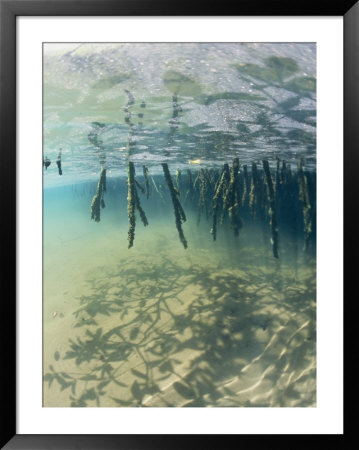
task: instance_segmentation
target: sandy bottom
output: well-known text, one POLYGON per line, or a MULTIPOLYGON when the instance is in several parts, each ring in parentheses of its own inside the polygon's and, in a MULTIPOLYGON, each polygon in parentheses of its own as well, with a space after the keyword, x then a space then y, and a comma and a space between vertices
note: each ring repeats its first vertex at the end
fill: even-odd
POLYGON ((65 232, 45 242, 44 264, 43 345, 43 363, 44 373, 43 406, 68 406, 161 407, 165 406, 262 407, 316 407, 316 287, 315 260, 303 255, 298 258, 295 265, 274 260, 269 253, 263 256, 263 250, 241 244, 240 252, 230 247, 225 248, 218 242, 203 246, 199 241, 184 251, 172 223, 171 228, 158 226, 155 233, 145 230, 137 233, 134 248, 127 250, 127 229, 106 229, 80 234, 65 232))

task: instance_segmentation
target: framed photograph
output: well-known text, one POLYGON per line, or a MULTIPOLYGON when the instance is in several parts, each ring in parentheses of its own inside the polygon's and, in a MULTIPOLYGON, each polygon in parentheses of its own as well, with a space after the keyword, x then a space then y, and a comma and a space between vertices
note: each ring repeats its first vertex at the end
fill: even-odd
MULTIPOLYGON (((4 239, 4 299, 3 406, 6 418, 2 427, 2 448, 169 448, 198 447, 206 436, 217 445, 272 439, 276 445, 296 437, 304 443, 323 436, 344 439, 343 241, 344 181, 349 199, 358 167, 356 154, 358 107, 357 47, 359 6, 352 0, 333 7, 277 3, 269 12, 266 1, 244 6, 201 9, 188 3, 150 1, 23 2, 1 0, 1 140, 4 239)), ((357 227, 351 205, 346 226, 357 227)))

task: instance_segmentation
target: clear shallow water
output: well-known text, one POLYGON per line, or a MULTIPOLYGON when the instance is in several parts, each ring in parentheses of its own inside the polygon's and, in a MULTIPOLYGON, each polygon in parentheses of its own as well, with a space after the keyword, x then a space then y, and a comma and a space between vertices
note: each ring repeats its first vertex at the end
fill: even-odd
POLYGON ((46 45, 44 56, 44 156, 52 162, 44 171, 44 295, 43 299, 44 349, 44 406, 268 406, 316 406, 316 288, 315 225, 316 209, 315 132, 315 46, 311 44, 78 44, 64 47, 46 45), (131 197, 135 211, 134 241, 128 249, 131 218, 131 197), (172 184, 172 195, 161 164, 167 163, 172 184), (228 164, 227 180, 221 185, 224 163, 228 164), (269 162, 270 180, 266 177, 264 160, 269 162), (148 186, 143 174, 143 165, 148 169, 148 186), (149 225, 144 226, 141 208, 149 225), (235 159, 241 164, 237 174, 235 159))
POLYGON ((316 77, 316 44, 235 44, 77 44, 64 46, 51 44, 44 45, 44 153, 53 163, 45 173, 46 185, 94 179, 99 169, 97 147, 89 140, 89 135, 96 135, 101 144, 106 165, 113 175, 124 174, 129 118, 136 144, 130 155, 135 162, 148 164, 156 173, 162 161, 175 164, 174 170, 188 167, 195 160, 205 167, 221 165, 237 155, 243 165, 265 157, 273 161, 276 156, 296 164, 300 157, 305 157, 308 168, 315 169, 316 77), (63 178, 58 177, 55 163, 60 148, 62 148, 63 178))

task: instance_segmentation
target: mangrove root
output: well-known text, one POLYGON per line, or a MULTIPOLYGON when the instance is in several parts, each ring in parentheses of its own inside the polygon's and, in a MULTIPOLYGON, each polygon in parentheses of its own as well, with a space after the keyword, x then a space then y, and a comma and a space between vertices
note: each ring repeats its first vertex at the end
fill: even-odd
POLYGON ((304 174, 302 166, 302 160, 298 164, 298 175, 299 195, 299 199, 302 205, 303 211, 304 235, 304 250, 308 249, 310 237, 312 232, 311 207, 309 196, 308 187, 308 183, 307 176, 304 174))
POLYGON ((60 148, 58 156, 56 163, 57 163, 59 175, 62 175, 62 165, 61 161, 62 153, 62 149, 60 148))
POLYGON ((220 220, 220 224, 222 224, 224 220, 224 217, 226 210, 224 207, 225 201, 228 191, 228 189, 230 181, 230 172, 228 164, 224 164, 223 168, 224 170, 221 179, 219 180, 219 184, 221 184, 222 178, 223 176, 223 183, 221 191, 222 193, 222 204, 223 206, 220 220))
POLYGON ((186 221, 186 217, 182 207, 178 199, 178 191, 174 187, 173 183, 168 167, 167 163, 162 163, 163 170, 165 179, 170 192, 174 210, 176 226, 178 231, 180 240, 186 250, 187 246, 187 242, 184 236, 182 228, 182 223, 186 221))
POLYGON ((51 162, 46 156, 44 160, 43 158, 43 166, 45 167, 46 171, 47 169, 51 164, 51 162))
POLYGON ((238 177, 239 169, 239 161, 237 157, 233 161, 232 169, 230 175, 230 179, 226 195, 224 202, 224 209, 228 210, 231 225, 234 231, 234 235, 238 236, 240 228, 242 228, 242 223, 241 219, 239 215, 239 206, 240 202, 239 193, 239 175, 238 177))
POLYGON ((252 168, 251 187, 249 197, 249 205, 252 217, 256 216, 255 215, 255 208, 258 201, 259 195, 260 193, 259 188, 259 184, 257 166, 255 162, 252 162, 252 168))
POLYGON ((213 236, 213 240, 216 241, 217 227, 217 220, 219 208, 221 194, 224 195, 223 190, 225 189, 228 182, 229 174, 229 169, 228 164, 224 164, 222 172, 218 182, 215 188, 213 198, 213 222, 211 231, 210 231, 213 236))
POLYGON ((135 181, 136 185, 140 190, 144 195, 145 193, 145 189, 136 179, 135 181))
POLYGON ((136 187, 135 172, 135 168, 133 162, 128 161, 128 198, 127 196, 128 204, 129 230, 128 233, 128 242, 129 240, 128 248, 132 248, 135 234, 136 219, 135 212, 136 208, 140 213, 140 217, 144 225, 147 226, 148 224, 147 218, 141 206, 136 187))
POLYGON ((243 165, 243 176, 244 180, 243 185, 243 192, 241 202, 242 206, 244 206, 247 198, 247 196, 249 189, 249 181, 248 176, 247 165, 243 165))
POLYGON ((279 258, 278 251, 278 228, 276 214, 275 195, 272 178, 270 173, 269 164, 267 160, 262 161, 263 166, 265 179, 266 183, 269 203, 269 209, 268 214, 269 214, 272 237, 271 239, 273 250, 273 255, 275 258, 279 258))
POLYGON ((91 219, 95 220, 97 222, 101 221, 100 220, 100 207, 104 208, 105 207, 105 203, 103 198, 106 191, 106 169, 102 168, 101 167, 101 171, 99 180, 96 193, 94 197, 93 198, 91 205, 91 219))
POLYGON ((199 186, 200 194, 198 210, 197 223, 198 226, 201 218, 201 214, 204 209, 206 209, 206 216, 208 220, 208 212, 206 202, 206 196, 208 188, 208 184, 206 174, 204 169, 201 169, 198 176, 199 182, 199 186))

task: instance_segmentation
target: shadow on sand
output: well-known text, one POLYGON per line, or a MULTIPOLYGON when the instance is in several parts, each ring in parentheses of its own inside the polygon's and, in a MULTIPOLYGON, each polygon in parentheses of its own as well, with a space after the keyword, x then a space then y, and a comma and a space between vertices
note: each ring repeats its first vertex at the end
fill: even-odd
POLYGON ((74 313, 74 327, 78 332, 77 336, 68 340, 68 348, 62 356, 58 351, 44 376, 48 396, 54 388, 63 395, 68 392, 68 405, 80 407, 91 406, 285 406, 291 405, 312 406, 316 392, 305 395, 287 380, 294 376, 298 385, 305 386, 306 378, 315 375, 315 367, 311 367, 315 354, 315 272, 302 279, 298 285, 293 280, 293 275, 282 268, 280 278, 250 262, 239 270, 222 269, 215 272, 207 268, 193 263, 188 269, 163 255, 148 266, 148 258, 136 259, 136 267, 129 266, 124 259, 113 271, 103 268, 99 277, 87 281, 90 294, 79 298, 79 307, 74 313), (252 401, 261 384, 266 393, 252 401))

